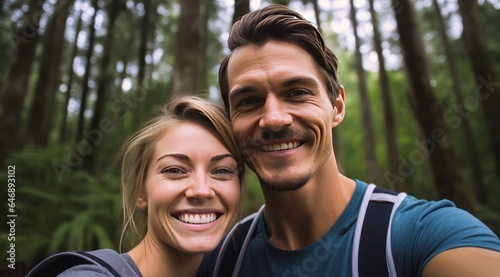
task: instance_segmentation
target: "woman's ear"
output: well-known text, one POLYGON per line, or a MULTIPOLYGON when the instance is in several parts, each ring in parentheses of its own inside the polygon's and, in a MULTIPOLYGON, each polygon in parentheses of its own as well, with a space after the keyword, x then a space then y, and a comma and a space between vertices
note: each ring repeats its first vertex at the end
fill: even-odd
POLYGON ((146 209, 148 206, 147 199, 141 195, 137 199, 136 204, 139 209, 146 209))
POLYGON ((334 113, 332 123, 332 127, 335 127, 339 125, 342 121, 345 115, 345 106, 346 102, 344 86, 340 85, 340 90, 338 95, 336 99, 335 98, 334 113))

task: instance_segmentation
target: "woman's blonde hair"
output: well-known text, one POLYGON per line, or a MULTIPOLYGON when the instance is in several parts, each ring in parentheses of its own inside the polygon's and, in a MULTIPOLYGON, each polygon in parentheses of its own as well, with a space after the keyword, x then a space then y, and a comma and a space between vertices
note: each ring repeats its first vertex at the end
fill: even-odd
POLYGON ((177 123, 188 122, 194 122, 213 130, 219 140, 230 152, 235 158, 238 163, 238 176, 242 185, 244 178, 244 161, 239 153, 235 137, 228 119, 223 108, 217 104, 195 96, 182 96, 172 100, 160 109, 160 115, 154 118, 125 142, 122 151, 121 182, 121 189, 123 216, 123 223, 119 246, 121 251, 123 241, 127 241, 127 247, 133 246, 143 238, 146 232, 147 214, 139 212, 136 206, 137 199, 143 191, 149 164, 157 143, 170 126, 177 123))

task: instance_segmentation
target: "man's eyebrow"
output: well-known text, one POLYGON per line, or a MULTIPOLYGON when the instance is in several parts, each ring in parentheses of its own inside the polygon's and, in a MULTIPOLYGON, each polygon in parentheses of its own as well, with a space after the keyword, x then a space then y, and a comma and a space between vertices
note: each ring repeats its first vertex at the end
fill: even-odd
POLYGON ((280 84, 284 87, 288 87, 298 85, 302 85, 310 87, 318 87, 319 85, 317 81, 317 80, 314 79, 309 77, 299 76, 297 77, 293 77, 285 80, 280 84))
MULTIPOLYGON (((297 85, 301 85, 303 86, 316 88, 320 86, 319 85, 316 79, 310 77, 302 76, 298 76, 296 77, 292 77, 287 79, 282 82, 281 81, 281 86, 284 87, 289 87, 297 85)), ((233 99, 237 97, 246 94, 253 93, 258 90, 257 89, 257 88, 251 85, 247 85, 231 90, 229 93, 229 100, 233 99)))
POLYGON ((252 86, 244 86, 240 87, 230 91, 229 94, 229 99, 234 98, 241 95, 249 93, 252 93, 256 91, 256 88, 252 86))

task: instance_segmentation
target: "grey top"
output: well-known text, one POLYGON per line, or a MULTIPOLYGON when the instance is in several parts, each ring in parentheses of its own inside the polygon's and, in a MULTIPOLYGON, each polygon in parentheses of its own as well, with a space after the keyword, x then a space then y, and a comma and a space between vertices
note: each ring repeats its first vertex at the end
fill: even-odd
MULTIPOLYGON (((102 266, 89 264, 81 264, 83 265, 78 265, 70 268, 66 270, 57 276, 62 277, 113 277, 112 273, 102 266)), ((123 259, 133 270, 138 276, 143 277, 136 265, 132 259, 126 252, 120 255, 123 259)))

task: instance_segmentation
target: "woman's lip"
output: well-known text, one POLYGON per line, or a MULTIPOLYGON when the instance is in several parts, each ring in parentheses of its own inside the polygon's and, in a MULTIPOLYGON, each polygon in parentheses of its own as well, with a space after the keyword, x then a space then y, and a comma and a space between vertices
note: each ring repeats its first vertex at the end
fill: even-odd
POLYGON ((178 214, 175 218, 184 223, 191 224, 207 224, 215 221, 220 217, 215 213, 201 213, 203 214, 195 213, 180 213, 182 214, 178 214))
POLYGON ((217 209, 200 209, 184 209, 173 212, 171 216, 180 221, 187 224, 204 224, 216 221, 219 217, 225 213, 221 210, 217 209))
POLYGON ((187 230, 197 232, 201 232, 206 231, 211 229, 215 226, 219 224, 220 220, 220 218, 217 218, 217 219, 211 222, 205 223, 201 223, 197 224, 189 223, 178 220, 176 221, 179 226, 181 226, 187 230))
POLYGON ((171 215, 174 216, 180 214, 186 213, 189 214, 205 214, 212 213, 221 214, 225 212, 221 209, 215 208, 184 208, 182 209, 178 209, 172 212, 171 215))

